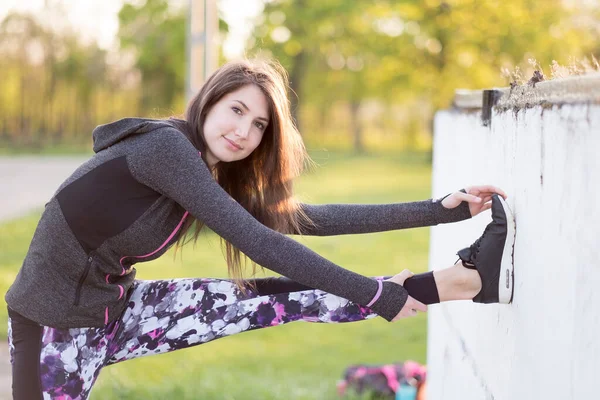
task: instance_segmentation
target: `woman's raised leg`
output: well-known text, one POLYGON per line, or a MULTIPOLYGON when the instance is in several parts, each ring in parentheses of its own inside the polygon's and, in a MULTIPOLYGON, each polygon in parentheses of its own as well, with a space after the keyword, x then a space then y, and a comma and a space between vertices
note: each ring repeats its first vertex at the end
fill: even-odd
POLYGON ((205 343, 226 336, 246 331, 274 326, 296 321, 331 323, 353 322, 372 318, 376 316, 369 308, 351 302, 343 298, 318 290, 308 290, 261 295, 255 292, 242 293, 233 281, 214 279, 175 279, 156 281, 136 281, 128 306, 121 318, 119 331, 110 344, 110 357, 106 363, 112 364, 141 356, 164 353, 205 343))

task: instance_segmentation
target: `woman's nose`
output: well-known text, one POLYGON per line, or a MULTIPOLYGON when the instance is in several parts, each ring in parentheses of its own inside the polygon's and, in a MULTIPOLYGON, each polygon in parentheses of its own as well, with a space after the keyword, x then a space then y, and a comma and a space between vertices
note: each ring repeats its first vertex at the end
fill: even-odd
POLYGON ((247 138, 248 134, 249 134, 250 128, 249 126, 245 126, 240 124, 240 125, 237 126, 235 132, 236 136, 240 137, 241 138, 247 138))

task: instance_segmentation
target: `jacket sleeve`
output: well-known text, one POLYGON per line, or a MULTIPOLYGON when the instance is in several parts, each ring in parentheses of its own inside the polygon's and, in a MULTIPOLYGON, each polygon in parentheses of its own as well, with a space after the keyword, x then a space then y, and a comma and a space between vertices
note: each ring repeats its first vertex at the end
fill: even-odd
MULTIPOLYGON (((287 277, 301 284, 331 293, 361 305, 368 304, 377 292, 378 284, 371 279, 340 267, 317 254, 294 240, 263 225, 253 217, 221 188, 213 178, 208 168, 195 149, 185 136, 175 129, 165 128, 144 135, 132 153, 127 157, 130 170, 137 180, 175 201, 215 232, 241 251, 253 261, 262 266, 287 277)), ((387 320, 393 319, 405 304, 408 294, 403 287, 392 282, 384 282, 382 294, 372 307, 373 311, 387 320)))
POLYGON ((441 200, 430 199, 423 201, 404 203, 366 205, 356 204, 336 204, 318 205, 300 204, 302 209, 313 223, 303 228, 301 235, 324 236, 381 232, 393 230, 437 225, 441 223, 457 222, 471 217, 467 201, 463 202, 457 207, 453 209, 447 209, 441 205, 441 200))

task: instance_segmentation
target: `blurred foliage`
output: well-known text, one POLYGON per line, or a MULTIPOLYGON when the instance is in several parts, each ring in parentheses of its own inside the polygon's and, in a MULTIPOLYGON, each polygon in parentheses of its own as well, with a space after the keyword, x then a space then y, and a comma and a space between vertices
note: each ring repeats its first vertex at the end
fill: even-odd
POLYGON ((265 54, 279 59, 290 73, 293 89, 299 96, 299 102, 294 102, 305 137, 309 138, 312 131, 335 136, 341 130, 341 135, 352 137, 355 149, 360 150, 366 138, 393 136, 410 147, 418 146, 419 134, 428 133, 433 111, 450 106, 456 88, 473 89, 507 85, 501 74, 502 68, 513 69, 520 64, 527 71, 527 59, 536 58, 541 65, 549 66, 554 59, 565 63, 569 57, 580 57, 600 52, 598 44, 600 27, 598 10, 574 6, 576 2, 542 2, 530 0, 492 1, 464 0, 377 0, 365 2, 349 2, 342 0, 272 0, 265 3, 264 12, 258 19, 249 44, 254 54, 265 54), (339 120, 346 121, 345 127, 338 124, 339 120), (341 114, 332 119, 336 112, 341 114))
POLYGON ((175 106, 178 110, 183 107, 181 95, 185 89, 186 21, 187 17, 183 11, 170 15, 168 2, 164 0, 148 0, 145 4, 137 6, 130 4, 125 4, 119 12, 119 36, 122 50, 133 50, 135 57, 135 66, 141 73, 139 115, 154 108, 171 108, 175 106))
MULTIPOLYGON (((119 13, 119 51, 110 52, 102 49, 95 43, 85 43, 76 32, 68 29, 57 29, 45 21, 64 19, 64 6, 59 2, 47 2, 43 11, 36 15, 14 12, 7 15, 0 23, 0 68, 2 72, 0 83, 0 146, 17 151, 22 148, 31 149, 69 145, 90 147, 91 132, 95 126, 128 116, 162 117, 182 113, 185 106, 184 90, 185 84, 185 51, 187 12, 186 8, 172 8, 167 0, 149 0, 145 2, 124 3, 119 13)), ((222 32, 227 32, 227 23, 220 21, 219 27, 222 32)))
MULTIPOLYGON (((519 67, 526 79, 533 71, 527 60, 534 59, 548 72, 554 60, 566 65, 570 60, 599 54, 600 19, 598 9, 583 6, 583 1, 536 2, 532 0, 490 1, 460 0, 378 0, 354 2, 339 0, 264 0, 264 11, 257 19, 247 47, 249 55, 265 55, 277 58, 290 74, 294 115, 309 146, 364 150, 377 148, 400 149, 426 149, 430 146, 431 120, 435 110, 449 107, 456 88, 473 89, 508 85, 501 72, 519 67)), ((128 116, 160 117, 182 113, 185 106, 185 49, 187 12, 185 8, 173 8, 167 0, 148 0, 125 3, 119 13, 119 51, 105 51, 93 43, 84 43, 74 31, 54 29, 49 22, 61 18, 60 2, 48 2, 42 15, 11 13, 0 23, 0 144, 15 147, 81 143, 89 146, 90 131, 97 125, 128 116)), ((222 35, 228 29, 222 19, 219 24, 222 35)))
POLYGON ((106 52, 93 44, 84 44, 74 32, 68 31, 58 33, 43 25, 31 15, 11 13, 0 24, 0 67, 3 76, 0 82, 0 142, 9 144, 28 146, 37 146, 63 141, 78 141, 82 130, 87 130, 98 121, 109 119, 117 115, 130 104, 134 94, 120 83, 129 73, 110 71, 106 62, 106 52))

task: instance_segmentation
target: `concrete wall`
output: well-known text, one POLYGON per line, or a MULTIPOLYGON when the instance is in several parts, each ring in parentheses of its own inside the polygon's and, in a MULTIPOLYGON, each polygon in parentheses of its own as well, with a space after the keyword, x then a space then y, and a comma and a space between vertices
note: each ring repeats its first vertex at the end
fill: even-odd
MULTIPOLYGON (((517 233, 514 256, 515 268, 514 298, 512 305, 481 305, 470 302, 452 302, 430 307, 428 347, 428 399, 494 400, 535 399, 600 399, 600 105, 578 104, 492 112, 491 126, 481 126, 481 111, 445 111, 437 113, 435 121, 433 196, 440 196, 470 184, 490 183, 505 189, 516 218, 517 233)), ((452 265, 456 260, 456 251, 471 244, 481 233, 491 219, 489 211, 468 221, 434 227, 431 234, 430 269, 439 269, 452 265)))

